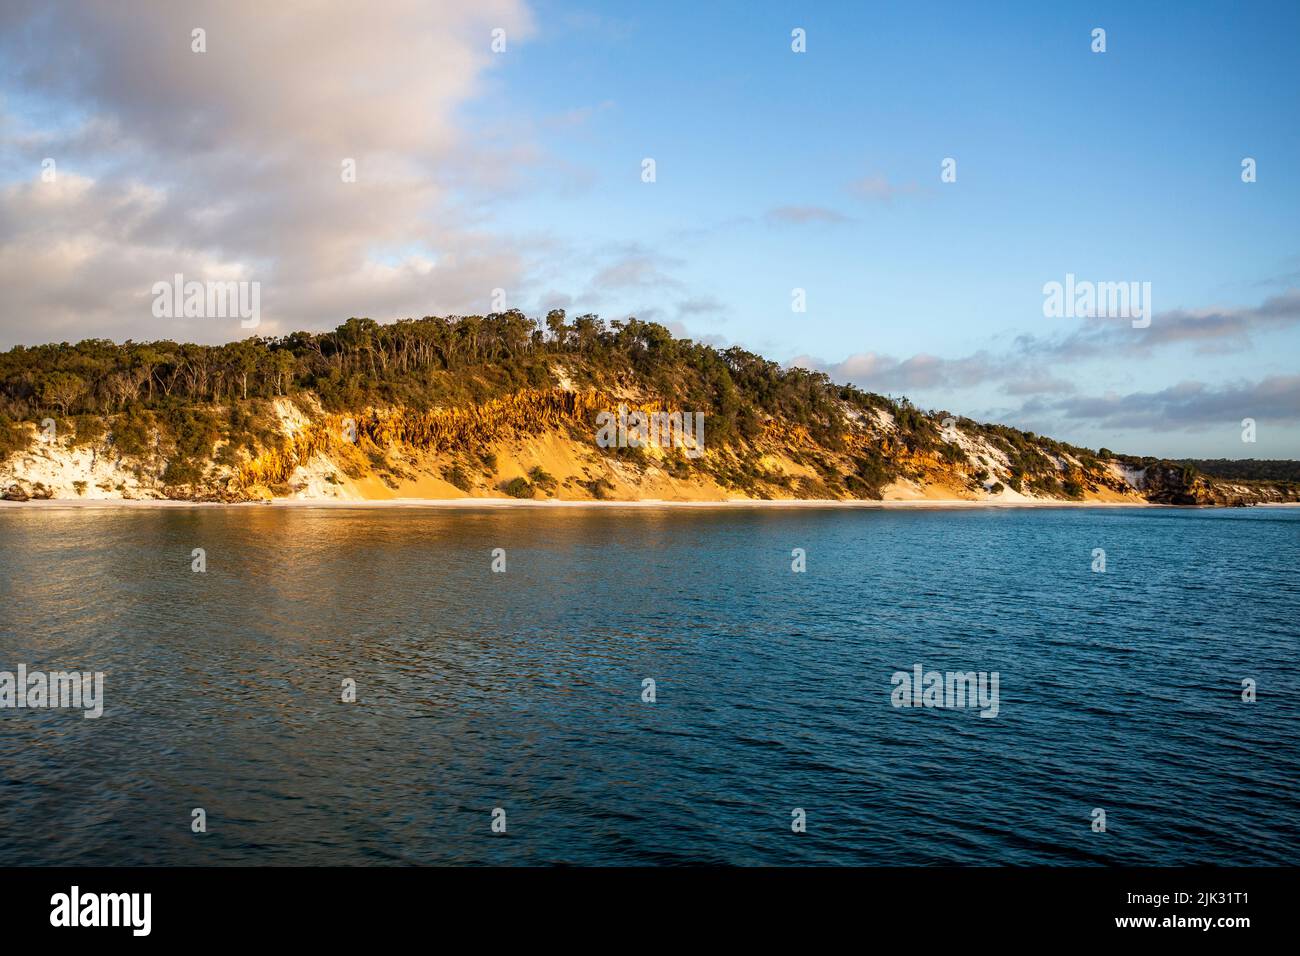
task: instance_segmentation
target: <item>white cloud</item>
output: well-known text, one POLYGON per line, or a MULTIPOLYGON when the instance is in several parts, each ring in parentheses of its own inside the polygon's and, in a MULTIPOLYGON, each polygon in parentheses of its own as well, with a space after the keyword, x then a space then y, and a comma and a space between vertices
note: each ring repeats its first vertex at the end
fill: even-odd
POLYGON ((0 315, 0 343, 94 336, 223 339, 240 335, 238 329, 166 325, 151 317, 147 295, 152 283, 178 272, 200 279, 234 271, 261 282, 266 331, 332 324, 354 314, 379 318, 487 308, 493 287, 518 288, 529 268, 517 244, 461 224, 471 220, 452 185, 485 146, 468 138, 457 123, 457 110, 481 92, 493 60, 491 30, 506 29, 511 49, 534 29, 521 0, 480 0, 474 4, 386 0, 381 13, 363 4, 331 1, 304 5, 225 0, 181 5, 8 3, 0 14, 0 92, 11 115, 0 117, 0 151, 31 172, 0 190, 0 285, 7 306, 0 315), (59 176, 53 184, 40 181, 40 159, 55 157, 59 176), (340 175, 344 158, 356 159, 359 181, 345 184, 340 175), (191 52, 191 29, 206 29, 207 53, 191 52))

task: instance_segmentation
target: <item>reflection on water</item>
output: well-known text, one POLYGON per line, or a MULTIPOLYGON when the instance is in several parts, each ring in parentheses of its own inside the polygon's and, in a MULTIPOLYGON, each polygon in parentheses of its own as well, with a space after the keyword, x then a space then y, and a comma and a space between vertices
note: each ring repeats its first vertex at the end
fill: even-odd
POLYGON ((1152 509, 920 511, 595 509, 462 511, 233 508, 82 510, 30 507, 0 509, 0 668, 106 671, 104 718, 54 710, 0 710, 0 864, 459 863, 1300 863, 1297 637, 1300 512, 1279 510, 1217 512, 1152 509), (918 663, 932 669, 999 671, 1001 712, 892 709, 890 674, 918 663), (507 810, 508 834, 490 833, 492 808, 507 810), (207 810, 208 833, 190 833, 192 808, 207 810), (1092 808, 1106 808, 1108 833, 1089 831, 1092 808), (1241 679, 1258 681, 1259 702, 1240 702, 1241 679), (1094 547, 1107 549, 1107 574, 1089 571, 1094 547), (792 808, 807 810, 808 833, 791 833, 792 808), (790 573, 794 547, 807 549, 807 573, 790 573), (206 550, 207 573, 191 573, 191 549, 206 550), (644 677, 656 679, 657 703, 641 702, 644 677), (341 702, 343 680, 356 680, 358 703, 341 702), (490 572, 496 547, 507 552, 507 573, 490 572))

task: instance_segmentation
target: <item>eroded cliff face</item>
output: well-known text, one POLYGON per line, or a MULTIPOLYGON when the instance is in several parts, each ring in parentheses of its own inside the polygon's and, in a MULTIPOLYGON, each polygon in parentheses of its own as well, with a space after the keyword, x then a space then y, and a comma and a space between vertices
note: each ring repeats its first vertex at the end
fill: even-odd
POLYGON ((1242 482, 1208 477, 1176 463, 1164 463, 1144 468, 1141 477, 1141 490, 1148 501, 1161 504, 1227 507, 1242 507, 1257 504, 1294 502, 1300 499, 1300 489, 1268 482, 1242 482))
POLYGON ((634 443, 598 441, 600 414, 665 411, 662 404, 634 391, 575 390, 561 377, 554 387, 527 389, 481 404, 442 409, 368 408, 349 414, 326 414, 308 393, 267 403, 271 430, 250 448, 213 444, 201 461, 176 469, 176 451, 153 434, 127 453, 115 439, 116 421, 106 419, 85 442, 74 434, 45 438, 33 433, 31 445, 0 463, 0 492, 6 500, 59 499, 164 499, 225 502, 283 499, 349 500, 493 498, 700 501, 763 499, 979 501, 1009 503, 1063 501, 1228 506, 1300 500, 1295 486, 1215 480, 1171 462, 1137 468, 1123 461, 1073 453, 1050 441, 1010 441, 997 430, 949 418, 903 428, 888 411, 845 409, 843 428, 818 440, 804 426, 767 418, 754 434, 712 445, 706 417, 699 448, 693 438, 634 448, 634 443))

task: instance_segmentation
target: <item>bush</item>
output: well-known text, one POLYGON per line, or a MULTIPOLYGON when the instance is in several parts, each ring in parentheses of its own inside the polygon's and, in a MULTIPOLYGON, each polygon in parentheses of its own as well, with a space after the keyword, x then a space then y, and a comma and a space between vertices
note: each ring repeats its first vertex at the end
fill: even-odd
POLYGON ((857 497, 875 499, 881 498, 881 489, 894 478, 889 464, 876 450, 871 449, 862 457, 854 459, 855 474, 845 477, 845 484, 857 497))
POLYGON ((180 457, 206 459, 211 456, 212 448, 220 438, 220 431, 215 417, 201 408, 186 408, 178 410, 169 410, 167 420, 175 437, 176 451, 180 457))
POLYGON ((643 448, 639 446, 618 446, 604 450, 605 452, 634 465, 644 468, 649 462, 648 456, 643 448))
POLYGON ((592 497, 599 500, 605 500, 609 497, 609 493, 614 490, 614 486, 607 479, 602 477, 597 479, 579 482, 580 485, 588 490, 592 497))
POLYGON ((239 465, 239 459, 234 445, 230 443, 221 444, 214 455, 213 460, 216 464, 233 468, 239 465))
POLYGON ((100 417, 92 415, 81 415, 74 420, 74 436, 71 443, 75 446, 79 446, 94 443, 103 437, 107 430, 104 422, 100 417))
POLYGON ((533 497, 533 489, 527 480, 521 477, 517 477, 501 484, 501 490, 511 497, 523 499, 533 497))
POLYGON ((112 442, 122 455, 141 456, 149 452, 152 446, 154 429, 155 425, 153 415, 147 411, 131 408, 114 425, 112 431, 112 442))
POLYGON ((549 493, 554 490, 557 484, 556 479, 539 466, 532 469, 529 473, 529 480, 534 487, 544 492, 549 493))
POLYGON ((31 433, 25 424, 11 421, 8 417, 0 413, 0 462, 19 451, 24 451, 30 446, 31 433))
POLYGON ((165 484, 170 485, 178 485, 197 484, 202 478, 202 471, 194 461, 189 459, 176 458, 169 462, 162 477, 165 484))
POLYGON ((966 459, 965 454, 961 447, 954 443, 942 442, 939 447, 939 455, 941 459, 950 464, 957 464, 964 463, 966 459))
POLYGON ((461 465, 457 463, 448 468, 443 469, 443 476, 446 481, 460 490, 468 493, 472 487, 470 476, 461 465))

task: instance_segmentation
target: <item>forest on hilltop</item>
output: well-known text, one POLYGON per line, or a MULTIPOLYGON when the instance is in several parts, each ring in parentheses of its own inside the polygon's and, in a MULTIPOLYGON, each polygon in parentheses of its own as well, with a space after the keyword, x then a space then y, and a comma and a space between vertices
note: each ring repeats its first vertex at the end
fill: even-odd
POLYGON ((240 435, 257 429, 256 401, 310 391, 326 410, 345 411, 380 406, 423 408, 481 403, 524 389, 550 385, 553 363, 560 360, 576 387, 600 387, 627 377, 680 407, 707 410, 711 441, 724 444, 732 438, 757 435, 765 416, 800 424, 828 439, 837 426, 837 399, 862 407, 889 407, 908 419, 910 406, 830 383, 825 374, 785 368, 737 347, 723 351, 674 336, 661 325, 631 319, 609 323, 590 313, 567 320, 564 311, 552 310, 541 324, 517 311, 480 316, 428 317, 381 324, 367 318, 351 318, 333 331, 252 338, 214 346, 165 341, 117 344, 103 339, 15 348, 0 354, 0 428, 52 416, 70 420, 117 415, 146 421, 181 437, 199 424, 240 435), (227 421, 207 420, 216 408, 228 409, 227 421))
MULTIPOLYGON (((1160 461, 1096 452, 1013 428, 919 409, 909 402, 834 383, 824 373, 780 365, 736 346, 722 350, 674 335, 661 325, 632 318, 607 323, 597 316, 553 310, 540 322, 514 310, 481 316, 424 317, 385 324, 352 317, 332 331, 304 332, 209 345, 165 341, 116 343, 101 339, 11 349, 0 354, 0 461, 32 443, 35 424, 53 418, 73 445, 107 441, 121 455, 162 455, 167 485, 198 483, 212 464, 244 470, 257 455, 279 454, 286 437, 270 406, 274 399, 309 397, 316 414, 361 414, 369 410, 408 410, 413 413, 490 407, 523 414, 510 398, 554 387, 560 379, 579 389, 609 394, 635 393, 669 408, 706 412, 710 450, 730 451, 728 459, 678 465, 705 468, 724 485, 751 492, 765 480, 759 461, 763 436, 803 434, 823 480, 816 493, 878 498, 882 487, 907 471, 906 461, 923 457, 964 470, 967 454, 941 427, 950 416, 967 435, 978 435, 1008 458, 1007 483, 1017 492, 1077 499, 1104 470, 1102 461, 1113 458, 1144 465, 1160 461), (887 446, 864 447, 853 423, 883 415, 891 422, 887 446), (1077 463, 1074 473, 1060 466, 1068 457, 1077 463)), ((1198 472, 1195 463, 1167 463, 1187 481, 1198 472)), ((964 480, 977 483, 989 477, 973 469, 964 480)))

